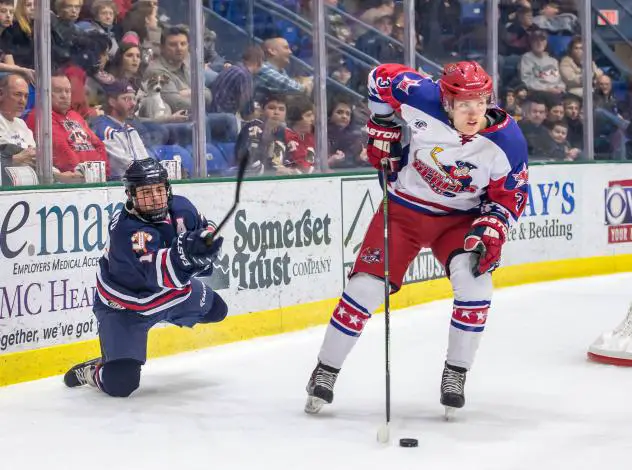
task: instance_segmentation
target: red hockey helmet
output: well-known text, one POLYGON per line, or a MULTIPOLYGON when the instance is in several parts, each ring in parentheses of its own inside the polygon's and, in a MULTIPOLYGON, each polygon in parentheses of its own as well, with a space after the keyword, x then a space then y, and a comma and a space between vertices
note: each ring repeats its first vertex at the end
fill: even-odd
POLYGON ((487 99, 491 99, 493 92, 493 83, 491 78, 483 68, 475 62, 471 61, 463 61, 444 65, 442 76, 438 81, 442 97, 442 101, 446 110, 451 108, 453 103, 454 99, 463 100, 475 99, 482 97, 487 99))

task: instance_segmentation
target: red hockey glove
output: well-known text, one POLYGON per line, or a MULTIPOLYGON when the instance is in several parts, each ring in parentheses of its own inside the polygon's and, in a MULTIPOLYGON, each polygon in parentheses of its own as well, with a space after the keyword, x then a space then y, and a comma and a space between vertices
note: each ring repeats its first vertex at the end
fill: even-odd
POLYGON ((367 151, 367 155, 370 162, 376 169, 382 170, 382 160, 388 160, 390 172, 395 173, 400 170, 400 162, 402 155, 402 148, 401 143, 402 129, 398 124, 385 120, 381 120, 371 117, 367 125, 368 136, 367 151))
POLYGON ((507 236, 507 223, 500 218, 492 215, 487 215, 475 219, 472 225, 470 232, 466 235, 464 243, 464 249, 468 252, 472 252, 478 254, 477 262, 475 264, 472 271, 475 277, 477 277, 487 272, 491 272, 499 266, 502 246, 506 240, 507 236))

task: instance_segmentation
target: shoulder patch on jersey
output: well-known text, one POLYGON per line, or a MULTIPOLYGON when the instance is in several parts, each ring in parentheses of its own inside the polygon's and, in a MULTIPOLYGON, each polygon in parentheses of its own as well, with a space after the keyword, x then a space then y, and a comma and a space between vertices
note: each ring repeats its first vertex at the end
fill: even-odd
POLYGON ((398 84, 396 88, 400 90, 408 95, 410 94, 410 88, 412 87, 416 87, 420 85, 422 81, 422 79, 414 79, 407 77, 409 76, 404 75, 400 82, 398 84))
POLYGON ((153 239, 152 235, 146 232, 142 231, 138 231, 133 234, 131 238, 133 251, 139 254, 146 254, 147 250, 146 246, 148 242, 149 242, 153 239))
POLYGON ((528 180, 528 169, 526 163, 523 163, 522 167, 519 172, 515 173, 511 175, 515 182, 515 188, 518 188, 527 184, 528 180))

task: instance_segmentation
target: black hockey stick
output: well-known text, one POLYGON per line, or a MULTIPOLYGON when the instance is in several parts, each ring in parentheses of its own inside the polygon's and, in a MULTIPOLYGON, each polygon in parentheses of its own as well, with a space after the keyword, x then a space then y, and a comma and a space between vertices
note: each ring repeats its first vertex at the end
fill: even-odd
POLYGON ((211 246, 217 235, 232 216, 236 209, 239 203, 241 186, 244 178, 245 171, 249 161, 247 152, 244 152, 240 160, 239 161, 236 178, 236 184, 235 195, 233 204, 226 215, 222 220, 214 231, 206 237, 205 242, 206 246, 211 246))
POLYGON ((391 401, 390 357, 390 284, 389 261, 389 243, 388 210, 389 206, 388 199, 388 170, 389 162, 385 158, 382 162, 382 181, 383 199, 382 204, 383 208, 384 226, 384 306, 385 336, 385 422, 380 428, 378 432, 378 440, 382 443, 388 443, 390 439, 391 401))

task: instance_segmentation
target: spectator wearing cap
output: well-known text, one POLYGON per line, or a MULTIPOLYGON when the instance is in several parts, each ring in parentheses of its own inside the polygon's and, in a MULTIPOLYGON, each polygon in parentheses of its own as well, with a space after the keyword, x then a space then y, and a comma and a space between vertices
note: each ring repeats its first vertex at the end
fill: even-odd
POLYGON ((254 112, 254 77, 263 66, 264 54, 261 48, 257 44, 247 48, 242 55, 242 61, 230 67, 226 68, 220 72, 217 78, 213 83, 211 88, 213 96, 213 100, 210 106, 210 111, 235 114, 240 113, 242 117, 247 120, 254 112))
POLYGON ((561 77, 558 61, 546 52, 547 42, 547 35, 544 31, 536 30, 529 34, 530 51, 523 55, 519 64, 520 78, 530 91, 536 91, 554 95, 559 95, 565 91, 566 87, 561 77))
POLYGON ((137 128, 130 122, 136 105, 136 92, 131 85, 123 81, 117 81, 105 88, 107 99, 105 106, 105 114, 95 119, 92 123, 92 128, 97 136, 104 144, 111 170, 110 179, 119 180, 131 162, 137 160, 151 158, 137 128))
MULTIPOLYGON (((82 163, 90 161, 105 161, 107 176, 110 171, 104 144, 88 126, 82 116, 71 108, 71 84, 68 78, 57 71, 51 78, 52 133, 53 165, 61 172, 55 175, 56 179, 63 182, 85 182, 82 163)), ((26 120, 28 127, 35 133, 37 132, 35 117, 36 113, 31 112, 26 120)))

